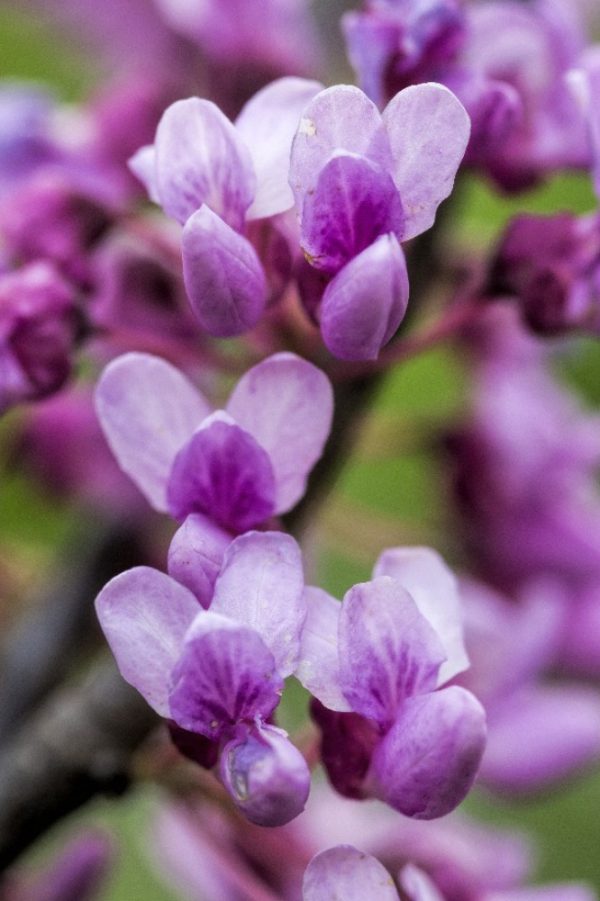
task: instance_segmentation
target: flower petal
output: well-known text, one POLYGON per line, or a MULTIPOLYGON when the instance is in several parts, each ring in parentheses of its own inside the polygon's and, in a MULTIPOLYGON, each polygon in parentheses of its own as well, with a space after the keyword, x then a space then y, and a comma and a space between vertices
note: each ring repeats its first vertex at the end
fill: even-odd
POLYGON ((370 776, 372 792, 402 814, 419 819, 433 819, 449 813, 464 799, 474 781, 485 746, 486 731, 484 710, 471 693, 457 686, 410 698, 401 707, 397 720, 373 753, 370 776))
POLYGON ((304 592, 307 614, 301 635, 300 656, 295 675, 302 685, 327 708, 334 711, 350 711, 351 708, 341 690, 338 645, 338 628, 342 605, 335 599, 319 588, 307 586, 304 592))
POLYGON ((324 293, 320 312, 323 340, 332 354, 341 359, 354 360, 376 359, 380 350, 392 337, 403 319, 408 302, 409 286, 404 255, 394 235, 384 235, 345 266, 328 285, 324 293))
POLYGON ((246 211, 254 197, 255 179, 250 154, 231 123, 213 102, 195 97, 174 102, 164 113, 157 129, 155 145, 156 177, 156 192, 166 213, 182 224, 204 204, 237 231, 243 226, 246 211))
POLYGON ((234 539, 225 553, 222 568, 216 582, 211 609, 255 630, 261 637, 273 655, 280 675, 286 677, 294 672, 298 660, 300 633, 306 616, 306 605, 303 595, 304 583, 301 550, 291 535, 275 532, 251 532, 234 539))
POLYGON ((417 608, 413 599, 398 582, 388 577, 382 576, 370 582, 354 586, 344 597, 339 625, 339 648, 341 685, 344 695, 354 711, 375 720, 384 727, 390 726, 406 698, 433 689, 436 685, 439 668, 445 657, 443 647, 435 631, 417 608))
POLYGON ((303 901, 330 901, 337 898, 347 901, 365 901, 370 898, 379 901, 399 901, 399 896, 390 874, 376 858, 349 845, 341 845, 322 852, 313 857, 306 870, 303 881, 303 901))
POLYGON ((390 726, 404 700, 412 695, 435 688, 439 668, 444 658, 444 650, 440 640, 411 597, 398 582, 385 575, 371 581, 356 585, 347 592, 342 603, 339 626, 340 675, 342 691, 354 711, 375 720, 384 727, 390 726))
POLYGON ((390 150, 380 114, 375 105, 355 86, 337 85, 320 92, 305 108, 292 147, 291 155, 290 182, 298 210, 302 209, 304 197, 314 190, 321 170, 336 150, 340 150, 365 156, 377 163, 388 163, 390 159, 390 150))
POLYGON ((161 204, 156 183, 156 157, 154 145, 147 145, 140 148, 128 161, 128 167, 144 186, 150 199, 157 204, 161 204))
POLYGON ((388 134, 393 156, 393 176, 399 191, 406 218, 403 241, 413 237, 432 227, 438 205, 452 192, 455 176, 468 144, 470 132, 470 120, 463 106, 451 91, 439 84, 428 83, 407 87, 393 98, 384 110, 383 119, 388 134))
POLYGON ((349 798, 364 799, 367 795, 365 782, 371 763, 374 749, 381 739, 380 729, 375 722, 357 714, 329 710, 317 700, 311 702, 311 715, 321 730, 320 757, 329 779, 336 791, 349 798))
POLYGON ((203 607, 209 608, 212 598, 216 579, 221 568, 225 551, 232 539, 232 535, 220 528, 204 515, 195 513, 188 516, 173 537, 168 554, 168 569, 169 575, 192 592, 203 607))
POLYGON ((499 706, 490 709, 488 743, 481 767, 480 777, 483 782, 498 791, 517 794, 538 791, 590 764, 600 758, 600 697, 591 688, 566 686, 529 687, 517 693, 499 706))
POLYGON ((490 893, 486 897, 486 901, 597 901, 597 894, 592 888, 583 884, 571 883, 564 883, 558 884, 554 883, 547 886, 543 885, 490 893))
POLYGON ((321 455, 331 428, 333 413, 333 392, 328 378, 315 366, 291 353, 279 353, 268 358, 252 368, 240 379, 227 404, 227 410, 237 423, 249 432, 268 453, 273 467, 276 485, 275 513, 281 513, 291 509, 304 493, 308 474, 321 455))
POLYGON ((182 655, 173 672, 169 701, 172 719, 184 729, 199 733, 211 739, 217 739, 239 722, 257 717, 268 718, 279 702, 284 683, 277 672, 273 656, 260 637, 255 631, 211 611, 201 611, 188 631, 182 655))
POLYGON ((248 220, 272 216, 290 209, 295 202, 289 183, 290 156, 292 143, 304 108, 323 87, 319 82, 295 77, 285 77, 272 82, 257 93, 245 104, 236 121, 236 127, 250 152, 257 177, 257 185, 254 200, 247 213, 248 220))
POLYGON ((121 468, 136 484, 155 508, 161 511, 167 511, 166 488, 171 468, 176 455, 210 411, 208 403, 183 374, 164 360, 147 354, 129 353, 114 360, 104 370, 95 390, 95 406, 100 423, 109 445, 121 468))
POLYGON ((243 532, 260 524, 273 513, 275 493, 274 475, 268 454, 249 433, 234 423, 227 414, 216 413, 209 417, 176 456, 172 466, 167 492, 170 513, 177 519, 183 519, 192 513, 201 513, 208 516, 224 529, 234 532, 243 532))
POLYGON ((354 154, 338 153, 327 162, 319 174, 315 191, 306 195, 302 209, 301 247, 312 265, 325 272, 334 273, 369 246, 379 237, 387 233, 402 234, 404 219, 399 193, 390 175, 383 169, 363 157, 354 154))
POLYGON ((373 572, 375 577, 385 575, 398 580, 412 597, 421 613, 433 627, 443 644, 447 658, 440 668, 438 685, 442 685, 469 666, 463 638, 463 620, 456 579, 439 554, 432 549, 424 547, 389 548, 380 555, 373 572))
POLYGON ((248 532, 234 540, 227 549, 215 588, 211 610, 229 617, 242 625, 249 626, 259 634, 275 659, 278 673, 283 677, 291 675, 296 667, 300 642, 300 632, 306 616, 306 603, 303 596, 304 578, 300 548, 291 536, 280 532, 248 532))
POLYGON ((310 788, 310 772, 303 756, 291 742, 284 731, 272 726, 255 726, 244 735, 235 738, 224 747, 220 760, 220 773, 224 785, 238 807, 250 822, 271 827, 284 825, 303 812, 310 788))
POLYGON ((400 876, 400 883, 402 888, 406 894, 409 901, 444 901, 443 897, 440 893, 435 885, 425 873, 415 866, 411 864, 407 864, 402 870, 400 876))
POLYGON ((107 584, 97 597, 95 604, 97 616, 124 679, 136 688, 159 714, 165 717, 171 715, 168 700, 171 673, 180 656, 186 632, 200 609, 195 597, 185 588, 163 573, 148 567, 137 567, 118 575, 107 584))
POLYGON ((241 334, 256 325, 263 312, 266 300, 266 279, 261 263, 251 243, 244 237, 231 228, 206 205, 189 217, 183 231, 182 238, 183 272, 186 290, 193 310, 203 328, 210 334, 217 337, 227 337, 241 334))

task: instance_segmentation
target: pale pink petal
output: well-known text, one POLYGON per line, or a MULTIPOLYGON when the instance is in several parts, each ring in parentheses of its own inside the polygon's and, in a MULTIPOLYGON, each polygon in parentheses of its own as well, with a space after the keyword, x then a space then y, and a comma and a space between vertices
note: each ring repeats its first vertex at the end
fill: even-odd
POLYGON ((250 532, 235 539, 226 550, 221 571, 216 582, 210 611, 222 614, 257 631, 273 655, 279 673, 285 677, 293 673, 297 663, 301 631, 306 615, 306 605, 303 595, 303 572, 300 548, 291 536, 276 532, 250 532))
POLYGON ((470 134, 470 119, 463 106, 450 90, 439 84, 427 83, 407 87, 393 98, 384 111, 383 118, 389 139, 393 157, 392 173, 399 190, 405 215, 404 241, 432 227, 438 205, 451 193, 456 173, 465 153, 470 134))
POLYGON ((391 234, 380 237, 339 271, 324 292, 320 312, 320 324, 324 342, 332 354, 341 359, 352 360, 365 360, 376 359, 380 350, 394 335, 405 315, 409 294, 409 283, 404 254, 395 236, 391 234))
POLYGON ((299 210, 301 210, 304 196, 315 189, 320 171, 337 149, 364 156, 386 167, 390 160, 389 146, 379 111, 363 92, 354 86, 338 85, 326 89, 317 95, 304 110, 292 146, 290 176, 290 184, 299 210))
POLYGON ((447 657, 439 671, 438 686, 443 684, 468 667, 469 663, 463 641, 463 620, 457 583, 454 575, 437 552, 427 547, 390 548, 380 555, 373 572, 374 576, 386 575, 398 580, 413 598, 419 610, 436 631, 444 647, 447 657))
POLYGON ((109 582, 97 597, 95 604, 98 618, 123 678, 137 689, 157 712, 165 718, 171 715, 168 701, 171 673, 181 654, 186 633, 201 608, 192 593, 164 573, 148 567, 138 567, 120 574, 109 582))
POLYGON ((143 184, 151 200, 160 205, 160 201, 156 183, 156 157, 154 145, 146 145, 138 150, 128 161, 128 166, 133 173, 143 184))
POLYGON ((295 675, 304 687, 326 707, 331 710, 349 712, 351 708, 341 689, 338 644, 338 630, 341 607, 341 603, 318 587, 306 586, 304 595, 307 606, 307 616, 302 630, 299 661, 295 675))
POLYGON ((236 230, 242 228, 246 211, 253 199, 255 187, 255 178, 249 152, 232 124, 213 102, 194 97, 175 102, 164 113, 157 130, 155 145, 156 177, 156 192, 166 213, 182 224, 204 203, 236 230))
POLYGON ((399 896, 390 874, 376 858, 349 845, 341 845, 322 852, 311 860, 305 872, 303 883, 303 901, 367 901, 399 901, 399 896))
POLYGON ((250 152, 257 177, 257 184, 254 200, 247 212, 247 219, 257 219, 275 215, 291 208, 295 202, 289 183, 290 158, 292 141, 298 128, 302 112, 311 99, 324 88, 319 82, 295 77, 284 77, 273 82, 258 92, 246 103, 236 121, 236 126, 250 152))
POLYGON ((600 695, 591 688, 576 686, 559 685, 526 688, 490 709, 488 744, 483 760, 480 775, 481 780, 499 792, 518 794, 538 791, 597 761, 600 757, 600 695))
POLYGON ((95 395, 95 407, 103 431, 114 455, 121 468, 134 482, 157 510, 167 511, 166 488, 175 456, 201 422, 211 411, 207 402, 182 373, 163 359, 142 353, 129 353, 116 359, 106 367, 97 385, 95 395))
POLYGON ((409 901, 444 901, 443 897, 431 879, 422 871, 412 864, 408 864, 402 870, 400 876, 400 885, 406 894, 409 901))
POLYGON ((485 712, 474 696, 463 688, 454 686, 411 698, 405 701, 393 726, 375 749, 372 759, 370 773, 372 792, 402 814, 419 819, 431 819, 443 816, 455 808, 466 796, 476 776, 484 749, 486 736, 485 712))
POLYGON ((280 353, 270 357, 251 369, 240 379, 227 404, 227 410, 240 426, 249 432, 268 453, 272 463, 276 484, 276 513, 286 512, 301 498, 305 490, 308 474, 321 455, 330 431, 333 413, 333 392, 328 379, 317 367, 291 353, 280 353))
POLYGON ((225 550, 232 539, 232 535, 222 529, 203 514, 193 513, 187 517, 172 539, 168 554, 168 571, 171 576, 191 591, 205 609, 210 606, 214 590, 214 584, 222 565, 225 550))

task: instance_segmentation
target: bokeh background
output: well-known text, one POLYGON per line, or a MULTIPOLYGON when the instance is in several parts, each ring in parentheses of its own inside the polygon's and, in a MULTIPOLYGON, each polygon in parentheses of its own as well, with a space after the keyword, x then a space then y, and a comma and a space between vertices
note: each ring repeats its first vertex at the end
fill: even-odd
MULTIPOLYGON (((374 560, 382 547, 405 543, 434 545, 453 563, 461 565, 447 513, 448 477, 437 441, 446 424, 465 415, 469 405, 469 375, 457 353, 447 349, 430 352, 400 367, 386 379, 363 426, 355 452, 323 510, 311 551, 316 556, 323 587, 339 596, 353 583, 368 578, 374 560)), ((0 422, 0 577, 0 629, 18 617, 13 599, 30 593, 47 578, 58 557, 67 558, 82 528, 90 527, 77 509, 61 504, 9 466, 12 434, 19 416, 17 411, 0 422)), ((487 821, 531 831, 540 852, 536 877, 541 881, 587 879, 600 891, 600 771, 588 773, 553 791, 551 796, 514 804, 502 804, 479 793, 467 800, 466 809, 487 821)), ((107 73, 76 36, 62 32, 25 3, 0 3, 0 77, 33 80, 53 90, 60 99, 72 102, 87 96, 107 73)), ((123 800, 97 803, 53 832, 29 854, 32 863, 45 859, 67 836, 76 833, 84 823, 107 826, 116 836, 117 862, 101 897, 102 901, 168 901, 176 899, 155 868, 151 840, 152 817, 158 800, 154 787, 142 785, 123 800)), ((454 205, 449 250, 459 259, 465 248, 489 245, 515 211, 552 212, 563 209, 581 213, 595 208, 589 181, 585 176, 560 177, 546 186, 512 200, 503 199, 474 176, 462 181, 454 205)), ((600 407, 600 356, 596 343, 578 340, 562 360, 560 374, 592 409, 600 407)), ((337 28, 338 14, 350 4, 317 0, 315 10, 335 63, 329 80, 348 78, 337 28)), ((283 715, 284 725, 300 721, 305 714, 302 693, 292 691, 283 715)), ((54 0, 47 0, 49 13, 54 0)))

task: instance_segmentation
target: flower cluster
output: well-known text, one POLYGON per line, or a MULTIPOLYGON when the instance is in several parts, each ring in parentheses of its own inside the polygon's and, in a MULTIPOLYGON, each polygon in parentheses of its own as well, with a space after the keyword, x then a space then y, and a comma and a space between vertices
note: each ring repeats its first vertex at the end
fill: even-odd
POLYGON ((320 323, 324 343, 335 356, 352 360, 373 359, 395 333, 405 313, 409 289, 405 261, 399 242, 415 237, 432 226, 438 204, 448 196, 468 141, 470 125, 465 110, 450 91, 437 84, 420 85, 398 93, 382 114, 359 89, 345 85, 323 90, 318 83, 288 78, 270 84, 247 103, 233 125, 211 101, 193 98, 173 104, 160 121, 154 145, 142 148, 130 163, 145 184, 152 199, 183 226, 182 245, 184 279, 190 302, 202 327, 214 336, 234 336, 254 327, 278 296, 273 287, 272 259, 262 259, 245 231, 255 220, 263 220, 287 243, 289 280, 301 247, 308 265, 323 274, 320 280, 301 269, 299 275, 301 297, 310 314, 320 323))
MULTIPOLYGON (((93 50, 111 77, 89 100, 66 106, 39 87, 0 84, 0 415, 25 402, 28 408, 6 421, 7 512, 20 507, 25 475, 39 477, 71 531, 66 574, 49 604, 35 598, 21 619, 16 596, 46 570, 46 550, 22 553, 26 576, 15 576, 22 556, 0 520, 0 544, 7 538, 0 621, 20 627, 5 643, 0 711, 28 725, 0 765, 0 865, 31 841, 31 835, 112 782, 120 789, 134 777, 128 755, 140 749, 141 768, 178 799, 163 802, 155 831, 156 857, 184 897, 209 901, 593 901, 593 893, 575 882, 528 889, 531 861, 522 836, 488 830, 456 809, 472 789, 494 799, 545 792, 600 760, 600 420, 560 381, 566 363, 572 377, 599 399, 593 361, 586 376, 572 375, 581 334, 600 334, 600 48, 587 42, 583 0, 365 0, 342 13, 341 36, 360 85, 337 84, 343 61, 328 60, 325 21, 332 11, 306 0, 28 0, 21 4, 93 50), (514 195, 565 172, 589 193, 589 206, 524 206, 489 248, 466 242, 462 216, 474 196, 496 220, 494 192, 514 195), (110 664, 121 694, 88 703, 91 682, 78 689, 89 646, 106 639, 122 678, 110 664), (22 812, 14 786, 30 759, 41 810, 22 812), (48 691, 64 673, 75 686, 66 703, 47 704, 48 691), (406 522, 397 509, 392 478, 406 482, 406 522), (447 388, 461 368, 458 402, 446 417, 447 388), (16 753, 9 791, 3 791, 3 766, 16 753), (451 351, 431 363, 424 353, 452 341, 451 351), (102 631, 89 629, 90 593, 102 631)), ((38 878, 17 871, 0 886, 6 900, 44 897, 88 901, 110 857, 110 846, 94 836, 70 847, 38 878)))

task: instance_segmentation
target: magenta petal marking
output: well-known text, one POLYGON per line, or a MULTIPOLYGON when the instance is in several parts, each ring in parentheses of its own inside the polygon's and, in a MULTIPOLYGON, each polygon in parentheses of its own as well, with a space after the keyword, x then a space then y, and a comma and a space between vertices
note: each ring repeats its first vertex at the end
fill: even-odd
POLYGON ((124 679, 134 686, 157 712, 167 718, 170 714, 168 698, 172 670, 178 660, 183 647, 184 637, 200 608, 194 596, 185 588, 163 573, 147 567, 137 567, 121 574, 110 581, 99 594, 95 603, 97 616, 124 679))
POLYGON ((380 350, 392 337, 403 319, 408 302, 409 284, 404 255, 394 235, 384 235, 345 266, 328 285, 324 293, 321 308, 321 326, 324 342, 333 355, 341 359, 354 360, 376 359, 380 350))
POLYGON ((192 513, 204 513, 224 529, 234 532, 243 532, 261 523, 273 513, 275 492, 274 476, 268 455, 247 432, 232 422, 223 420, 224 414, 214 414, 178 453, 173 465, 167 491, 170 513, 180 520, 192 513))
POLYGON ((182 655, 173 672, 169 701, 172 719, 184 729, 199 733, 211 739, 217 739, 228 729, 245 720, 253 721, 255 717, 268 718, 279 702, 284 683, 277 672, 273 656, 257 633, 250 629, 211 611, 201 611, 188 632, 182 655))
POLYGON ((251 243, 226 223, 206 205, 189 217, 183 230, 182 239, 183 271, 186 290, 193 310, 203 328, 210 334, 217 337, 227 337, 241 334, 256 325, 262 314, 266 300, 266 280, 262 265, 251 243))
POLYGON ((463 800, 471 787, 479 767, 485 746, 486 735, 485 714, 483 708, 471 693, 457 686, 453 686, 438 691, 410 698, 402 705, 395 723, 374 751, 369 777, 371 791, 401 813, 419 819, 433 819, 449 813, 463 800))
POLYGON ((380 167, 357 155, 341 154, 335 156, 324 166, 319 175, 315 192, 306 195, 302 209, 301 230, 302 247, 311 265, 328 273, 335 273, 382 235, 393 232, 400 239, 403 230, 404 216, 398 191, 390 175, 380 167))
POLYGON ((383 727, 390 726, 406 698, 433 689, 436 685, 439 668, 445 658, 444 649, 435 631, 419 611, 413 599, 399 582, 384 576, 372 581, 354 586, 345 596, 339 623, 339 645, 341 685, 345 697, 355 712, 375 720, 383 727))

